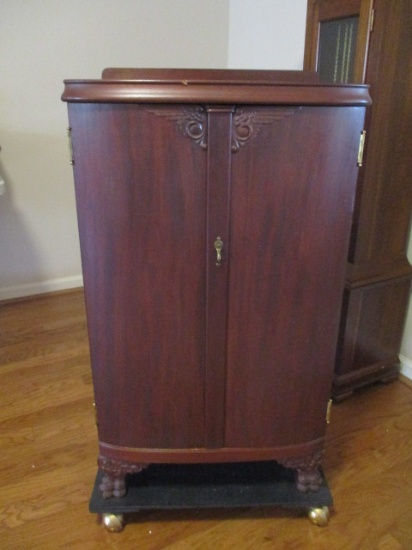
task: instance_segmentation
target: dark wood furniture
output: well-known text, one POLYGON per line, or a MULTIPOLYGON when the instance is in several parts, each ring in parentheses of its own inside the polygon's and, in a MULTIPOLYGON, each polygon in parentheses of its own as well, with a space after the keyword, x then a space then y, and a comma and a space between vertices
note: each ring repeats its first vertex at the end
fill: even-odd
POLYGON ((230 508, 234 518, 240 509, 277 507, 299 509, 309 511, 309 519, 316 525, 323 526, 327 524, 329 507, 333 505, 332 495, 324 478, 318 491, 301 492, 296 487, 292 470, 283 467, 272 461, 253 462, 186 464, 155 464, 141 472, 128 478, 128 490, 126 495, 117 499, 104 499, 99 488, 102 482, 103 472, 97 473, 89 505, 90 512, 101 515, 104 526, 110 531, 119 531, 123 529, 124 514, 130 515, 147 510, 182 510, 186 513, 191 510, 209 509, 212 514, 223 508, 230 508))
POLYGON ((89 333, 100 448, 99 467, 105 474, 100 485, 104 497, 121 497, 126 493, 125 477, 152 463, 240 462, 274 460, 297 471, 297 488, 302 491, 318 490, 322 481, 320 471, 356 183, 359 142, 369 97, 367 87, 323 85, 305 80, 305 74, 225 71, 148 71, 110 69, 97 81, 66 81, 63 98, 68 104, 89 333))
POLYGON ((333 390, 334 399, 340 400, 348 396, 357 388, 378 380, 385 382, 397 377, 400 363, 398 354, 400 348, 410 289, 412 270, 406 255, 412 207, 412 102, 412 3, 408 0, 308 0, 305 58, 305 68, 318 71, 322 80, 340 82, 365 82, 371 86, 370 91, 373 103, 367 114, 364 163, 360 170, 347 272, 333 390))

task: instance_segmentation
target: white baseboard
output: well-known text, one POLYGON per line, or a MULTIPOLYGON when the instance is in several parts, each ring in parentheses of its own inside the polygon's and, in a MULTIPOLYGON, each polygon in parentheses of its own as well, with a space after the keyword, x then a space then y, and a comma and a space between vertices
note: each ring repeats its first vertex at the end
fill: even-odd
POLYGON ((76 276, 66 277, 50 280, 21 285, 0 288, 0 301, 16 298, 41 294, 51 292, 70 289, 83 286, 83 278, 80 274, 76 276))
POLYGON ((402 355, 400 355, 401 364, 401 368, 400 371, 403 375, 412 380, 412 360, 402 355))

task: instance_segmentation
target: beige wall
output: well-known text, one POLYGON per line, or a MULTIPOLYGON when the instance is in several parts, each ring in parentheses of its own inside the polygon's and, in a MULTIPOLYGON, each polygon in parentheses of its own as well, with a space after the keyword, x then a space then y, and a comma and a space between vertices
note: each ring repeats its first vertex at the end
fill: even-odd
POLYGON ((307 0, 230 0, 229 34, 229 49, 228 60, 230 68, 245 68, 283 70, 299 70, 303 68, 303 60, 306 18, 307 0))
POLYGON ((0 8, 0 168, 0 174, 6 182, 5 193, 0 196, 0 299, 81 285, 82 280, 71 167, 68 163, 66 105, 60 101, 64 78, 99 78, 102 69, 107 66, 174 67, 227 67, 229 1, 222 0, 2 0, 0 8))

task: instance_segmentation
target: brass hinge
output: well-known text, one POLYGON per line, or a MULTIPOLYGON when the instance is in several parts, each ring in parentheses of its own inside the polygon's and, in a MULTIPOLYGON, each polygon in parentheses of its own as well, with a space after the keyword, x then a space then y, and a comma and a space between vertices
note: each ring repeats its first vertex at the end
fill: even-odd
POLYGON ((369 29, 370 34, 373 30, 374 25, 375 9, 372 9, 371 12, 369 28, 369 29))
POLYGON ((93 405, 95 417, 95 423, 96 429, 99 425, 98 420, 97 410, 97 406, 95 402, 94 401, 93 405))
POLYGON ((328 402, 326 416, 326 423, 329 424, 330 424, 331 418, 332 398, 328 402))
POLYGON ((74 165, 74 161, 73 150, 72 140, 71 131, 72 131, 71 127, 68 127, 67 130, 68 141, 69 149, 69 163, 72 165, 74 165))
POLYGON ((366 132, 367 131, 363 130, 360 135, 359 145, 357 163, 358 167, 361 167, 363 162, 363 158, 364 148, 365 142, 366 132))

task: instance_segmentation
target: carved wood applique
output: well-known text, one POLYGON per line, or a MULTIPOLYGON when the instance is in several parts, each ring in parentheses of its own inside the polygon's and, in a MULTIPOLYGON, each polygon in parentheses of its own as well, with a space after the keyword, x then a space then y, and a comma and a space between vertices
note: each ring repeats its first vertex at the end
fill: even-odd
MULTIPOLYGON (((255 139, 263 125, 271 124, 275 121, 280 120, 295 113, 295 109, 290 109, 278 108, 262 111, 244 111, 243 109, 235 112, 232 122, 232 142, 231 149, 234 154, 249 142, 255 139)), ((157 116, 176 122, 180 130, 183 135, 190 138, 203 149, 207 150, 207 114, 205 109, 201 106, 195 107, 171 107, 154 109, 150 109, 149 112, 157 116)))
POLYGON ((236 112, 233 118, 232 137, 232 145, 231 149, 234 153, 238 151, 257 136, 260 130, 263 125, 270 124, 275 121, 280 120, 295 113, 295 109, 288 109, 288 110, 280 108, 281 109, 273 109, 265 111, 248 111, 240 110, 236 112))
POLYGON ((324 454, 324 449, 311 454, 303 456, 292 457, 276 460, 280 463, 287 468, 299 469, 304 470, 311 470, 320 466, 321 466, 324 454))
POLYGON ((300 457, 293 457, 277 460, 277 462, 287 468, 296 469, 296 487, 300 492, 305 493, 309 491, 316 492, 319 490, 323 482, 323 480, 320 472, 320 468, 323 460, 324 450, 322 450, 309 455, 300 457))
POLYGON ((176 122, 180 130, 183 135, 190 138, 203 149, 207 149, 206 124, 207 126, 207 115, 204 108, 200 106, 196 107, 172 107, 153 109, 149 110, 149 112, 159 117, 162 117, 176 122))
POLYGON ((147 464, 138 464, 117 460, 109 459, 102 455, 98 455, 98 467, 104 474, 99 487, 103 497, 105 499, 113 497, 120 498, 126 494, 127 490, 125 480, 127 474, 133 474, 138 473, 148 466, 147 464))

